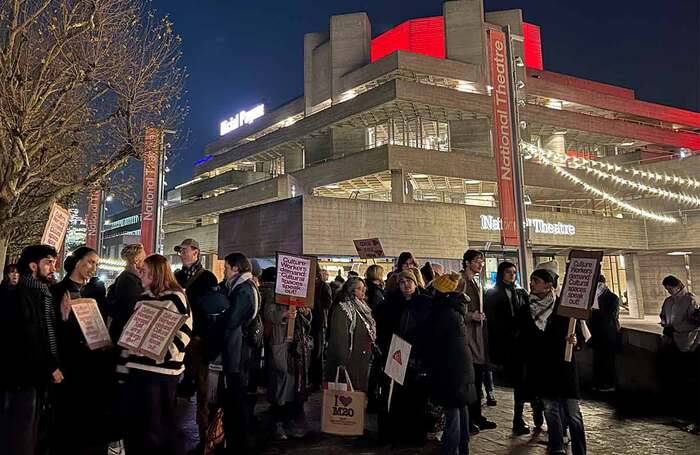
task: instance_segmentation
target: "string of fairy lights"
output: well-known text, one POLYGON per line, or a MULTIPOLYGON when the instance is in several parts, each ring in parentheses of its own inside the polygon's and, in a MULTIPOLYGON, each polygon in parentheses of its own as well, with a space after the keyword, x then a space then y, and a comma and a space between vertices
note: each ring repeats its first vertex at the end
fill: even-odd
POLYGON ((621 209, 644 218, 664 223, 674 223, 679 220, 671 216, 638 207, 623 200, 567 171, 566 166, 581 170, 597 179, 611 182, 617 185, 693 207, 700 207, 700 197, 686 192, 672 191, 652 184, 648 184, 622 177, 616 174, 623 174, 659 184, 668 184, 685 187, 691 191, 700 187, 700 181, 692 178, 656 173, 578 157, 572 157, 565 154, 543 149, 533 144, 524 142, 520 144, 523 152, 538 158, 538 162, 543 165, 552 168, 554 172, 581 187, 587 192, 605 200, 621 209))

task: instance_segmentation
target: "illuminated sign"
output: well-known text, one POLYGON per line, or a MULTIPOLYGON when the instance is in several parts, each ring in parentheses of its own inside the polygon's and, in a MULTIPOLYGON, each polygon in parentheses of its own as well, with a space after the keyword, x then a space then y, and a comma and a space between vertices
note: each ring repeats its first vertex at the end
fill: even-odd
POLYGON ((224 135, 239 128, 244 125, 250 124, 255 120, 263 116, 264 114, 264 104, 260 104, 248 111, 241 111, 233 117, 223 121, 220 124, 220 135, 224 135))
MULTIPOLYGON (((527 218, 527 225, 532 228, 533 228, 535 233, 555 235, 565 235, 572 236, 576 234, 576 229, 574 225, 559 222, 555 223, 550 223, 541 219, 527 218)), ((481 230, 500 231, 502 228, 502 222, 500 218, 489 215, 480 215, 481 225, 481 230)))

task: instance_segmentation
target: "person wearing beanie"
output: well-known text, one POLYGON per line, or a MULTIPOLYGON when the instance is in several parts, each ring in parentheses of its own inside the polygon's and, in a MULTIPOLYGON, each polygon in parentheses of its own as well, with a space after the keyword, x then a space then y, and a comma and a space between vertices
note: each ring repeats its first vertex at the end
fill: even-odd
POLYGON ((477 390, 478 398, 474 403, 470 404, 470 431, 475 434, 482 430, 497 428, 497 424, 483 416, 481 403, 482 389, 484 378, 488 373, 487 366, 489 362, 486 346, 486 318, 483 310, 483 292, 479 281, 479 277, 483 269, 485 258, 481 251, 470 249, 465 252, 462 261, 462 276, 457 290, 465 294, 467 302, 467 341, 474 364, 475 376, 475 385, 477 390))
POLYGON ((426 356, 428 369, 430 373, 430 390, 433 403, 444 408, 445 424, 442 439, 442 453, 453 455, 469 453, 469 416, 468 405, 476 401, 475 376, 471 352, 467 344, 467 302, 465 294, 456 292, 461 276, 457 273, 448 273, 435 278, 432 284, 434 298, 433 311, 427 324, 426 337, 426 356))
POLYGON ((100 259, 95 250, 82 245, 64 259, 65 278, 51 288, 57 323, 57 335, 58 355, 65 380, 54 389, 56 431, 51 445, 53 450, 58 454, 81 453, 93 451, 107 452, 108 443, 117 438, 112 436, 113 403, 107 398, 116 392, 115 359, 108 350, 90 350, 71 307, 71 301, 80 298, 90 298, 95 300, 104 320, 106 305, 106 290, 103 283, 96 278, 97 269, 100 259))
POLYGON ((525 371, 524 356, 519 339, 521 331, 519 315, 523 309, 528 307, 528 294, 524 289, 516 286, 517 268, 515 264, 505 260, 498 265, 495 286, 486 292, 484 304, 488 329, 490 358, 492 363, 503 367, 507 379, 514 391, 513 433, 520 435, 530 434, 530 429, 523 417, 524 403, 529 400, 532 404, 534 422, 537 429, 541 429, 544 419, 540 400, 528 396, 524 376, 525 371))
POLYGON ((544 405, 544 413, 547 424, 549 454, 565 454, 566 450, 563 439, 565 427, 570 429, 572 455, 584 455, 586 451, 586 439, 583 418, 579 407, 580 393, 575 357, 570 363, 564 360, 567 343, 576 346, 579 340, 583 340, 579 323, 575 334, 568 334, 568 325, 569 319, 557 314, 559 302, 554 290, 558 278, 558 274, 552 263, 544 267, 538 266, 530 275, 530 293, 527 306, 521 310, 522 324, 521 346, 525 348, 526 379, 528 391, 534 395, 542 398, 544 405))
POLYGON ((383 379, 379 421, 380 440, 394 444, 420 446, 426 443, 427 438, 428 422, 427 407, 429 392, 425 362, 424 341, 423 331, 432 307, 432 298, 419 290, 421 281, 411 268, 394 274, 399 289, 388 294, 384 303, 376 310, 377 330, 377 341, 382 357, 379 365, 385 365, 392 337, 395 333, 412 345, 404 385, 394 384, 390 413, 386 412, 389 386, 388 378, 384 375, 383 379))

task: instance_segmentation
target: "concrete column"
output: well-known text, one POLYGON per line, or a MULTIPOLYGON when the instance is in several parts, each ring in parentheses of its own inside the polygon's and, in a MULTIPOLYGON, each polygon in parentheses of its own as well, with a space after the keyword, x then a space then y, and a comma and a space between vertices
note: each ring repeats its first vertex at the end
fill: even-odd
POLYGON ((639 259, 637 254, 624 254, 625 265, 625 269, 627 284, 627 294, 630 317, 639 319, 643 319, 645 314, 645 307, 640 272, 639 259))
POLYGON ((566 154, 566 142, 564 134, 553 134, 545 139, 543 142, 543 148, 557 153, 566 154))
POLYGON ((411 185, 403 169, 391 169, 391 200, 395 203, 403 203, 411 201, 413 198, 411 185))
POLYGON ((371 31, 371 26, 366 13, 355 13, 335 16, 331 16, 330 34, 331 49, 330 53, 331 67, 331 94, 334 104, 340 96, 340 78, 346 74, 370 63, 371 31))
MULTIPOLYGON (((330 61, 328 58, 321 58, 320 52, 316 52, 316 59, 314 59, 315 50, 323 43, 328 41, 329 37, 327 33, 309 33, 304 35, 304 84, 305 112, 308 116, 312 107, 319 101, 313 98, 319 98, 318 92, 325 86, 330 87, 330 80, 327 80, 329 75, 330 61)), ((326 97, 330 97, 330 92, 326 97)))
POLYGON ((303 169, 305 165, 304 160, 304 152, 303 148, 299 147, 292 150, 286 150, 284 156, 285 174, 287 174, 299 170, 303 169))
POLYGON ((445 23, 445 37, 446 55, 448 59, 479 65, 481 69, 482 80, 484 80, 484 71, 486 59, 483 0, 459 0, 457 1, 448 1, 443 4, 443 11, 445 23))

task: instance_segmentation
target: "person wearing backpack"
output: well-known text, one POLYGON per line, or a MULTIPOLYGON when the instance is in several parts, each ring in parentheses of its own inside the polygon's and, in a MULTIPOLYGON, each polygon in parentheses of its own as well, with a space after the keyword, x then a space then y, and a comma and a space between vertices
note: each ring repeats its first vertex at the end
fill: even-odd
MULTIPOLYGON (((188 301, 192 309, 193 321, 193 334, 185 356, 185 371, 183 379, 178 387, 178 396, 190 398, 196 391, 197 405, 196 420, 199 431, 200 441, 204 441, 209 424, 209 405, 207 399, 208 360, 206 354, 205 342, 203 338, 204 316, 200 301, 217 283, 215 275, 204 268, 201 262, 201 253, 199 243, 193 239, 186 239, 173 249, 179 256, 183 267, 174 273, 178 284, 185 290, 188 301)), ((192 453, 203 453, 203 447, 201 443, 192 453)))
POLYGON ((251 262, 243 253, 232 253, 225 257, 225 289, 230 305, 223 320, 222 372, 225 376, 224 399, 224 425, 227 448, 230 453, 245 453, 249 446, 247 439, 250 432, 250 422, 246 397, 248 377, 248 363, 252 350, 252 345, 262 338, 262 330, 259 323, 260 298, 258 289, 253 280, 251 262))

